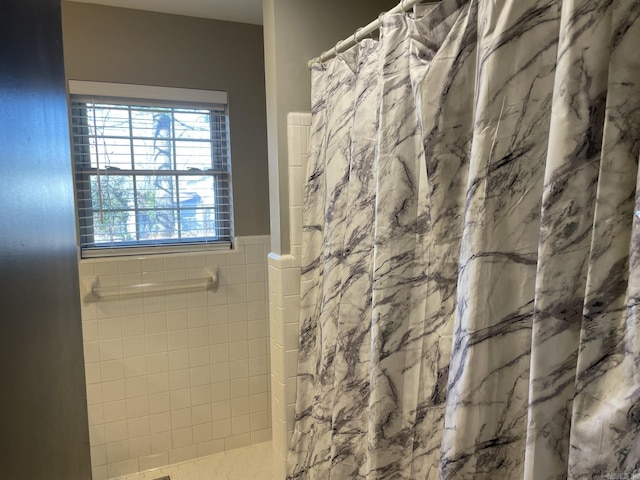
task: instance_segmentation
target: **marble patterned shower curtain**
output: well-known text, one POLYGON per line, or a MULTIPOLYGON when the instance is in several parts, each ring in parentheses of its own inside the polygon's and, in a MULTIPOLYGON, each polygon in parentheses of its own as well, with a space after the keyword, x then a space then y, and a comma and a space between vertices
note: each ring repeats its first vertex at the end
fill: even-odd
POLYGON ((333 61, 313 67, 311 152, 305 190, 301 303, 301 332, 296 419, 289 460, 289 479, 462 479, 513 480, 640 478, 640 244, 640 203, 638 175, 640 141, 640 2, 631 0, 445 0, 423 16, 385 15, 379 41, 367 40, 333 61))

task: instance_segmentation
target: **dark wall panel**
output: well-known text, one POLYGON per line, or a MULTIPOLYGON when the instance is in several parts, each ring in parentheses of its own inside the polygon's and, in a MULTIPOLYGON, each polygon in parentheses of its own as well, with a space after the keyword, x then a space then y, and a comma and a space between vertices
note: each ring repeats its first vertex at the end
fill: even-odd
POLYGON ((67 79, 94 81, 228 91, 235 222, 235 235, 240 236, 269 234, 269 207, 267 146, 266 135, 266 108, 264 76, 263 33, 261 26, 75 2, 63 1, 62 6, 63 35, 67 79))
POLYGON ((15 480, 86 480, 91 478, 83 365, 80 308, 78 283, 73 195, 63 63, 60 3, 55 0, 0 0, 0 440, 0 471, 3 477, 15 480))

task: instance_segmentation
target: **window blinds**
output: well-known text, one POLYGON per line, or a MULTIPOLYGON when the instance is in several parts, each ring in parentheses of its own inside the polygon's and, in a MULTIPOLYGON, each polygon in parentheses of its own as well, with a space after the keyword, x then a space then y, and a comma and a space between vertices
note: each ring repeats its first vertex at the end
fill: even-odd
POLYGON ((187 248, 229 247, 233 236, 231 174, 227 107, 225 103, 196 103, 193 96, 187 96, 190 101, 168 100, 166 92, 154 92, 160 99, 132 98, 121 94, 133 92, 110 91, 118 96, 78 94, 71 90, 71 116, 80 244, 83 257, 140 253, 141 248, 154 251, 175 251, 187 248))

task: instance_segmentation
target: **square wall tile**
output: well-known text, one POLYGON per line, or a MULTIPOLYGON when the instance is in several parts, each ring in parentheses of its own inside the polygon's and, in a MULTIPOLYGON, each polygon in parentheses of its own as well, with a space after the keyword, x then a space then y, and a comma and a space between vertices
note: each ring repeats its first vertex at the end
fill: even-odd
POLYGON ((226 252, 160 255, 116 260, 83 260, 80 265, 81 278, 97 276, 102 286, 118 286, 132 283, 174 281, 202 276, 205 267, 218 271, 220 283, 214 291, 160 295, 147 293, 142 296, 82 304, 83 335, 92 466, 96 479, 114 478, 250 443, 271 434, 262 414, 269 408, 268 296, 267 265, 270 236, 238 237, 234 250, 226 252))
POLYGON ((148 470, 160 468, 168 464, 168 451, 158 454, 149 455, 142 457, 140 457, 139 460, 140 471, 143 472, 148 470))

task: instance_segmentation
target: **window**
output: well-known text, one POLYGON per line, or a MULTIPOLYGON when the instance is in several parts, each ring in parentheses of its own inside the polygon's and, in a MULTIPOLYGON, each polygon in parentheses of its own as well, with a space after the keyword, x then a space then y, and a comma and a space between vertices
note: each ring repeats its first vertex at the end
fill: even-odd
POLYGON ((225 93, 86 82, 70 82, 72 131, 80 244, 83 257, 178 251, 185 248, 230 247, 232 238, 232 204, 228 117, 225 93), (210 101, 193 101, 198 94, 210 101), (87 92, 107 92, 100 95, 87 92))

